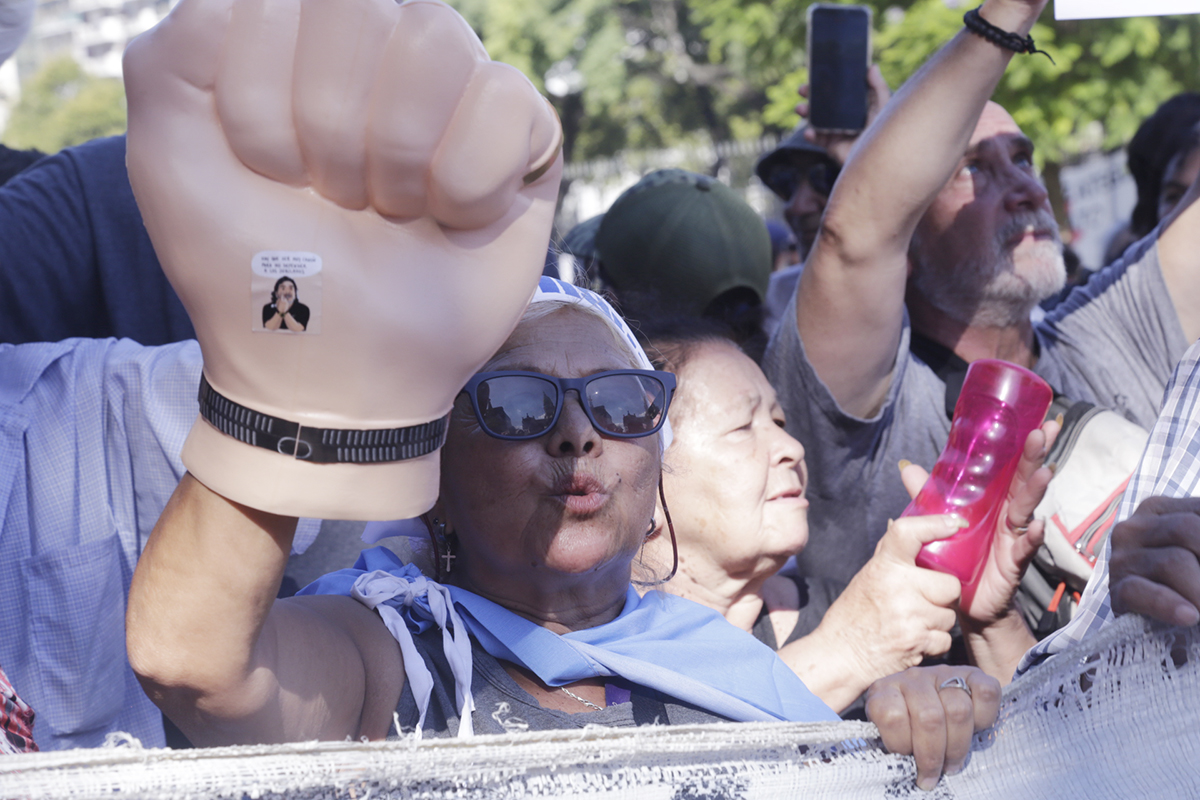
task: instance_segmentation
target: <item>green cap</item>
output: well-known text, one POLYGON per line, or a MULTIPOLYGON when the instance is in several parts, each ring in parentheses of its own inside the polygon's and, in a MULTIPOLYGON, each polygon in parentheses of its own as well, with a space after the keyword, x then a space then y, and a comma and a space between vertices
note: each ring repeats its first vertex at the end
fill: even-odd
POLYGON ((766 295, 772 264, 770 238, 762 218, 732 190, 714 178, 676 169, 663 169, 648 174, 619 197, 605 214, 595 237, 595 248, 605 271, 618 293, 629 291, 652 292, 683 311, 699 316, 716 297, 732 289, 743 287, 752 290, 761 301, 766 295))
POLYGON ((560 247, 561 251, 577 258, 588 259, 595 258, 595 241, 596 233, 603 219, 604 214, 599 214, 579 223, 569 230, 563 238, 560 247))

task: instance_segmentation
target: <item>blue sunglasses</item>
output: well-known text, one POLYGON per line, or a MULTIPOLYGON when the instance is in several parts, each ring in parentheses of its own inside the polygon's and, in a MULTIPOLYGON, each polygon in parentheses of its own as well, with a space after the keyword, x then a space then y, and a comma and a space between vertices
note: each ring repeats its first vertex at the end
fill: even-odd
POLYGON ((485 433, 499 439, 518 441, 540 437, 553 429, 561 414, 566 393, 572 389, 578 393, 583 410, 597 431, 604 435, 619 438, 637 438, 651 435, 659 431, 667 417, 667 412, 676 383, 675 374, 661 371, 626 369, 600 372, 583 378, 560 378, 535 372, 513 371, 485 372, 476 374, 463 389, 469 398, 478 421, 485 433))

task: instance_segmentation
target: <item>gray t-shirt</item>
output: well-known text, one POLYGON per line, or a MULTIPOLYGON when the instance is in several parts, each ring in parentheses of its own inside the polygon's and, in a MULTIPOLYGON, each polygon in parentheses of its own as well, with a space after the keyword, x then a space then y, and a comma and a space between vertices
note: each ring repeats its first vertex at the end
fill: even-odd
MULTIPOLYGON (((930 367, 910 352, 910 327, 906 313, 891 385, 879 414, 867 420, 845 414, 809 364, 795 324, 781 325, 769 344, 763 367, 778 393, 787 418, 787 430, 804 444, 809 469, 810 541, 796 561, 800 573, 847 583, 871 557, 889 519, 897 517, 910 502, 899 476, 898 462, 905 458, 930 470, 948 439, 950 421, 945 412, 945 384, 930 367)), ((1118 411, 1148 429, 1156 418, 1167 378, 1188 346, 1159 268, 1156 234, 1129 249, 1124 258, 1093 276, 1086 285, 1078 288, 1035 328, 1040 354, 1034 370, 1065 396, 1118 411)), ((794 297, 785 318, 795 314, 794 297)))
MULTIPOLYGON (((475 707, 472 717, 473 731, 478 734, 500 734, 508 732, 577 728, 593 725, 612 727, 631 727, 642 724, 693 724, 725 722, 729 720, 645 688, 625 685, 631 691, 629 701, 612 704, 601 710, 573 714, 544 708, 512 679, 497 660, 484 650, 472 639, 473 674, 472 691, 475 707)), ((425 722, 424 735, 438 737, 457 736, 459 722, 453 674, 443 652, 442 632, 434 626, 427 631, 414 637, 414 643, 432 674, 434 683, 425 722)), ((406 733, 414 729, 419 719, 419 713, 410 685, 406 681, 397 709, 398 721, 406 733)), ((388 738, 398 738, 394 728, 388 738)))
POLYGON ((794 319, 794 316, 785 316, 790 305, 795 296, 803 268, 803 263, 792 266, 784 268, 771 274, 764 303, 765 311, 763 328, 768 337, 773 336, 783 319, 794 319))

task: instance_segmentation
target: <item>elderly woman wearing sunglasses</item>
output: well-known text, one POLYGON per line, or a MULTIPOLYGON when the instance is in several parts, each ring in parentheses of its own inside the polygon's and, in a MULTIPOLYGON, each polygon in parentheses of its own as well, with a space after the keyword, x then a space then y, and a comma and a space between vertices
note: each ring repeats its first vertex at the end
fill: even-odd
MULTIPOLYGON (((457 399, 443 452, 440 498, 428 517, 440 541, 440 584, 381 549, 366 551, 356 568, 326 576, 295 598, 273 600, 296 521, 239 506, 186 477, 139 562, 128 613, 131 660, 152 697, 196 744, 397 736, 400 728, 437 736, 548 728, 735 720, 833 720, 837 717, 766 647, 699 604, 653 591, 641 596, 631 587, 631 572, 647 537, 656 530, 655 503, 674 376, 654 371, 630 332, 602 299, 546 278, 517 329, 457 399), (209 555, 192 556, 185 568, 169 568, 202 533, 209 555), (184 596, 192 605, 176 615, 184 596)), ((976 668, 961 667, 911 671, 877 683, 870 709, 890 748, 916 753, 924 781, 963 764, 974 731, 994 721, 999 686, 976 668)))

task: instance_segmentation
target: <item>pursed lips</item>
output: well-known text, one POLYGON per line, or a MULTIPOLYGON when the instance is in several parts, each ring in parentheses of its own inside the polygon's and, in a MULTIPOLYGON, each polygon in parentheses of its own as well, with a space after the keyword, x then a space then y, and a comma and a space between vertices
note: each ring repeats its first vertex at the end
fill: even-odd
POLYGON ((553 484, 551 495, 561 502, 573 514, 584 516, 597 512, 607 501, 611 493, 598 478, 591 475, 576 473, 561 478, 553 484))

